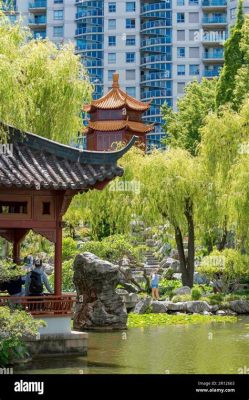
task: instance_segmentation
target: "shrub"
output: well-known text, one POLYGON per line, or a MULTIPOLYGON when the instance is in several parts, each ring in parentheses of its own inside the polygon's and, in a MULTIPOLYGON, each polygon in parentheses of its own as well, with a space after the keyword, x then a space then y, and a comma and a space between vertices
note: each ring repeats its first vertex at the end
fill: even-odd
POLYGON ((195 287, 193 289, 192 287, 191 296, 192 300, 199 300, 202 296, 201 290, 199 288, 195 287))
POLYGON ((181 287, 181 282, 176 280, 171 280, 163 279, 159 281, 159 289, 160 295, 168 295, 168 296, 172 295, 173 290, 174 290, 177 288, 181 287))
POLYGON ((215 280, 217 279, 217 275, 219 275, 223 285, 223 291, 228 292, 234 289, 235 285, 242 280, 248 279, 249 275, 249 255, 242 255, 239 251, 232 249, 226 249, 221 252, 217 250, 213 251, 209 256, 203 258, 201 264, 197 271, 209 277, 210 279, 215 280))
MULTIPOLYGON (((72 259, 70 260, 64 261, 62 265, 62 291, 66 292, 70 292, 75 291, 75 289, 73 281, 73 261, 72 259)), ((51 286, 53 287, 54 285, 54 271, 49 277, 49 281, 51 286)))
POLYGON ((62 256, 63 260, 67 260, 74 257, 76 255, 77 251, 77 244, 75 240, 70 237, 67 237, 63 239, 62 250, 62 256))
POLYGON ((13 360, 22 358, 27 355, 26 347, 22 339, 24 335, 29 335, 33 336, 37 335, 39 326, 45 326, 45 323, 43 321, 35 319, 24 311, 14 310, 16 311, 11 311, 9 307, 0 307, 0 366, 5 366, 10 364, 13 360))
POLYGON ((187 295, 187 294, 185 295, 176 295, 172 297, 171 301, 175 303, 179 302, 183 302, 190 301, 192 300, 191 295, 187 295))

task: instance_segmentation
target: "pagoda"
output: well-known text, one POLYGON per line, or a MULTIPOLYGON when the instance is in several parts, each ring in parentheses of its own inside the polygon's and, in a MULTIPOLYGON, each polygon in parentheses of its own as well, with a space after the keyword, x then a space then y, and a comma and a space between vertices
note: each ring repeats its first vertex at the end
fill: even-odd
POLYGON ((94 100, 88 105, 84 106, 83 110, 89 114, 90 118, 88 124, 84 133, 86 134, 86 146, 87 150, 107 151, 113 148, 113 143, 122 142, 129 142, 134 135, 138 137, 136 144, 140 146, 142 143, 145 149, 146 147, 146 134, 152 131, 154 128, 153 124, 145 124, 142 120, 142 114, 150 108, 150 103, 144 103, 135 99, 119 88, 119 74, 113 74, 113 78, 112 89, 105 95, 98 100, 94 100))

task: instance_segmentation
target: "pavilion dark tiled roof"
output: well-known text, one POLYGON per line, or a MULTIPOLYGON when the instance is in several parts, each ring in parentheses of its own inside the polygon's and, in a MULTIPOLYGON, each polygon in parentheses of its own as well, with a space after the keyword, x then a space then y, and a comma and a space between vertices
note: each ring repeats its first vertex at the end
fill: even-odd
POLYGON ((13 154, 0 154, 0 188, 7 187, 19 188, 63 190, 69 189, 76 190, 82 190, 92 187, 98 183, 123 175, 123 169, 117 165, 117 160, 132 146, 136 139, 135 136, 132 140, 126 147, 121 150, 112 152, 101 152, 83 151, 51 141, 30 133, 23 134, 14 128, 8 127, 10 141, 13 145, 13 154))

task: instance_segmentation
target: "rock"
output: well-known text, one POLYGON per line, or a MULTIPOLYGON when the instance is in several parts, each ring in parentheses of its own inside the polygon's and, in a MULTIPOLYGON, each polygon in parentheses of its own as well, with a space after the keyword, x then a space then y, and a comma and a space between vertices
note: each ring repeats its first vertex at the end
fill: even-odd
POLYGON ((43 263, 43 268, 45 272, 47 275, 51 275, 53 273, 54 269, 55 268, 51 265, 47 263, 43 263))
POLYGON ((216 313, 219 309, 219 306, 217 305, 212 305, 211 307, 211 311, 212 313, 216 313))
POLYGON ((120 272, 118 267, 109 262, 100 259, 92 253, 84 253, 76 256, 73 267, 74 271, 73 280, 76 288, 78 301, 76 305, 73 325, 75 330, 109 330, 126 329, 127 317, 127 313, 124 301, 122 296, 116 293, 116 287, 120 280, 120 272))
POLYGON ((172 276, 173 279, 177 280, 181 280, 182 276, 182 274, 180 273, 174 273, 172 276))
POLYGON ((148 309, 151 304, 151 297, 146 297, 146 298, 141 300, 137 303, 133 312, 136 314, 144 314, 148 309))
POLYGON ((187 286, 182 286, 182 287, 175 289, 173 292, 174 295, 190 295, 191 293, 191 289, 187 286))
POLYGON ((211 312, 211 308, 209 304, 207 302, 203 301, 187 301, 186 304, 187 308, 187 312, 192 313, 201 313, 205 311, 211 312))
POLYGON ((125 302, 126 309, 129 310, 133 309, 135 307, 139 300, 139 296, 135 293, 130 293, 126 290, 122 289, 118 288, 120 289, 116 289, 116 293, 121 296, 123 297, 123 301, 125 302))
POLYGON ((231 316, 236 316, 237 314, 237 313, 229 309, 227 310, 226 311, 226 315, 231 316))
POLYGON ((174 303, 169 301, 168 303, 166 300, 165 304, 167 308, 168 311, 186 311, 187 309, 187 303, 185 302, 180 302, 174 303))
POLYGON ((207 279, 208 278, 202 275, 198 272, 194 272, 194 283, 199 284, 208 284, 209 282, 209 280, 207 279))
POLYGON ((244 314, 249 313, 249 301, 245 300, 234 300, 229 303, 229 307, 230 309, 238 314, 244 314))
POLYGON ((226 314, 227 313, 223 310, 218 310, 216 313, 216 315, 221 316, 225 316, 226 314))
POLYGON ((204 311, 200 314, 205 315, 210 315, 211 313, 205 310, 206 311, 204 311))
POLYGON ((169 257, 165 258, 160 262, 160 267, 165 268, 172 268, 174 272, 180 272, 180 262, 176 259, 169 257))
POLYGON ((152 313, 166 313, 167 311, 167 307, 165 303, 167 302, 159 301, 152 301, 151 305, 152 311, 152 313))

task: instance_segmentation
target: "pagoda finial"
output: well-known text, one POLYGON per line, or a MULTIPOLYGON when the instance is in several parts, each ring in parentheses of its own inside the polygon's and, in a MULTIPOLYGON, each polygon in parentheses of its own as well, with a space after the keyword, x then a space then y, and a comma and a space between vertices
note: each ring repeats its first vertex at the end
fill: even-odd
POLYGON ((119 88, 119 74, 115 73, 113 75, 113 80, 112 87, 115 88, 119 88))

